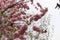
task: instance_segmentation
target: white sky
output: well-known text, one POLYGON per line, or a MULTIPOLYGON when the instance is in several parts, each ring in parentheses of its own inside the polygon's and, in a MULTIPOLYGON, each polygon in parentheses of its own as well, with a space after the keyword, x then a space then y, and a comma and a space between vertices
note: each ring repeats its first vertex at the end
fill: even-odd
POLYGON ((48 7, 48 9, 49 11, 47 12, 51 14, 51 24, 55 25, 54 26, 54 29, 53 40, 59 40, 60 38, 60 9, 55 9, 56 3, 59 3, 59 0, 40 0, 40 1, 43 7, 44 4, 44 7, 48 7))

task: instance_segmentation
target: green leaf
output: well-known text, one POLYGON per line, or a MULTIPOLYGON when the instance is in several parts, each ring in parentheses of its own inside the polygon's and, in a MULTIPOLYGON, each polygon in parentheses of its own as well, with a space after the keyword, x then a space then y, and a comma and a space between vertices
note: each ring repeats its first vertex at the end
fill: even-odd
POLYGON ((29 36, 32 37, 32 33, 30 31, 29 36))

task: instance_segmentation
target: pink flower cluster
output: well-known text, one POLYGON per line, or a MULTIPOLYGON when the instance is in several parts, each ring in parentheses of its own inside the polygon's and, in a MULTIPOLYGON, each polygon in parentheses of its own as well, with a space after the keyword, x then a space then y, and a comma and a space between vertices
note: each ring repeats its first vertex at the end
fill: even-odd
MULTIPOLYGON (((27 1, 23 0, 21 0, 18 2, 15 1, 17 0, 0 0, 0 37, 1 39, 2 35, 6 36, 8 39, 9 40, 14 40, 15 38, 19 38, 21 40, 26 40, 26 38, 24 38, 24 36, 26 32, 26 31, 28 28, 28 27, 32 22, 33 21, 38 21, 41 17, 45 15, 48 10, 47 8, 45 9, 43 9, 41 5, 38 3, 37 2, 37 6, 41 8, 40 13, 41 11, 41 14, 31 15, 28 16, 28 14, 27 16, 25 11, 30 9, 28 5, 26 4, 29 2, 31 2, 31 4, 33 4, 33 0, 29 0, 27 3, 27 1), (26 23, 23 25, 19 25, 15 23, 17 21, 22 21, 26 23), (30 18, 30 22, 29 20, 30 23, 29 23, 25 21, 27 18, 30 18), (25 10, 22 10, 23 9, 25 10), (7 13, 6 14, 6 12, 7 12, 7 13), (23 15, 23 16, 22 17, 22 15, 23 15)), ((33 30, 38 32, 45 33, 47 32, 40 29, 35 26, 33 26, 33 30)))

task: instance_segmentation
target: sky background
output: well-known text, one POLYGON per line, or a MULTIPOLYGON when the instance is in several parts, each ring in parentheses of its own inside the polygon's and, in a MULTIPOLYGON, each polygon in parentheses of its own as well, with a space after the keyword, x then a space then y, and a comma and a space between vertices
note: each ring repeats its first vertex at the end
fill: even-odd
POLYGON ((43 7, 44 4, 44 7, 48 7, 48 14, 51 14, 51 25, 54 25, 54 30, 53 39, 51 40, 60 40, 60 9, 56 8, 55 10, 56 3, 59 3, 59 0, 42 0, 38 1, 42 4, 43 7))

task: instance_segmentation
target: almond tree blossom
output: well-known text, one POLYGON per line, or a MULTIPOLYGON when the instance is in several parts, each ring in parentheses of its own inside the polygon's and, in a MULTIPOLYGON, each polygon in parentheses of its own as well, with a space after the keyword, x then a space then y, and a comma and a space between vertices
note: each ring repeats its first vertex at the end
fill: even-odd
MULTIPOLYGON (((27 13, 28 10, 30 9, 30 6, 28 4, 30 2, 31 5, 34 5, 34 0, 20 0, 17 2, 17 0, 0 0, 0 40, 2 40, 1 38, 2 38, 2 36, 5 36, 7 38, 7 40, 13 40, 17 38, 19 38, 20 40, 26 40, 26 38, 24 37, 24 35, 28 35, 27 29, 28 29, 29 25, 31 25, 33 21, 37 21, 42 18, 46 13, 48 11, 48 8, 45 8, 45 9, 41 6, 41 4, 39 3, 38 2, 36 3, 37 7, 36 6, 33 7, 37 10, 38 9, 39 10, 39 13, 36 14, 34 15, 31 15, 30 13, 27 13), (27 14, 30 14, 30 15, 27 15, 27 14), (38 8, 38 7, 40 7, 38 8), (37 8, 37 9, 36 9, 37 8), (40 9, 39 8, 40 8, 40 9), (18 22, 18 23, 17 23, 18 22)), ((32 28, 35 31, 40 33, 46 33, 47 32, 47 30, 45 30, 43 31, 43 29, 41 29, 36 26, 33 25, 33 28, 32 28)), ((5 40, 4 38, 3 39, 5 40)), ((32 11, 32 10, 31 10, 32 11)), ((33 13, 34 14, 34 13, 33 13)))

